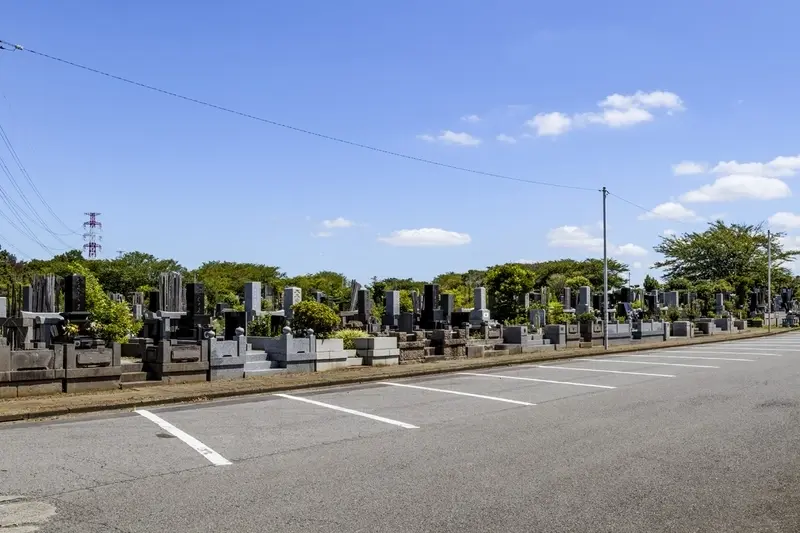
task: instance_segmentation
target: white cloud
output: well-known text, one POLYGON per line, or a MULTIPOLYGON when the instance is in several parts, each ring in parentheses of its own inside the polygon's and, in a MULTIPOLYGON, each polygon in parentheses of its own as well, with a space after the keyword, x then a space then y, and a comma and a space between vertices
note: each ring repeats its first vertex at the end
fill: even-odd
POLYGON ((784 250, 791 251, 800 250, 800 236, 796 235, 792 236, 785 236, 780 238, 780 243, 784 250))
POLYGON ((672 166, 673 174, 677 176, 684 175, 691 175, 702 174, 707 171, 707 164, 698 162, 688 161, 683 161, 672 166))
POLYGON ((509 144, 515 144, 517 143, 517 139, 511 136, 504 134, 500 134, 496 136, 496 140, 500 142, 503 142, 509 144))
POLYGON ((769 200, 783 198, 791 196, 791 191, 787 184, 778 179, 753 175, 739 174, 718 178, 714 183, 705 185, 697 189, 688 192, 681 196, 681 201, 692 203, 723 202, 744 199, 769 200))
POLYGON ((766 177, 785 177, 794 176, 800 169, 800 155, 795 156, 779 156, 766 163, 754 162, 750 162, 740 163, 734 160, 730 161, 719 161, 711 171, 717 174, 739 174, 754 175, 766 177))
POLYGON ((461 116, 461 120, 465 122, 474 123, 480 122, 481 118, 477 115, 473 114, 469 115, 461 116))
POLYGON ((638 91, 631 95, 613 94, 598 103, 599 111, 576 113, 570 116, 561 112, 540 113, 525 123, 529 126, 535 128, 539 136, 557 136, 565 133, 574 127, 581 127, 593 124, 600 124, 615 128, 629 126, 654 120, 655 116, 652 111, 657 109, 666 110, 668 115, 684 109, 683 101, 677 94, 664 91, 656 91, 648 93, 638 91))
POLYGON ((388 237, 379 237, 378 241, 394 246, 401 246, 410 247, 414 246, 425 247, 434 247, 457 246, 469 244, 471 242, 471 238, 469 234, 450 231, 438 228, 420 228, 418 229, 406 229, 395 231, 388 237))
POLYGON ((800 215, 787 212, 778 212, 768 218, 768 221, 771 226, 782 229, 794 229, 800 227, 800 215))
POLYGON ((346 219, 342 217, 338 217, 338 218, 330 220, 323 220, 322 225, 326 228, 332 229, 335 228, 348 228, 354 226, 354 222, 346 219))
POLYGON ((627 256, 632 256, 639 257, 647 255, 647 250, 640 246, 636 245, 632 243, 628 243, 621 246, 617 247, 613 250, 614 255, 627 256))
POLYGON ((455 132, 448 130, 446 130, 437 136, 433 136, 428 134, 422 134, 417 136, 418 139, 428 142, 440 142, 444 144, 451 144, 467 146, 476 146, 481 144, 481 140, 465 132, 455 132))
POLYGON ((540 113, 525 123, 536 130, 538 136, 557 136, 567 132, 572 127, 572 119, 563 113, 557 112, 550 113, 540 113))
MULTIPOLYGON (((602 237, 593 235, 585 228, 565 225, 557 228, 551 229, 546 236, 549 247, 577 248, 596 253, 602 252, 603 245, 603 241, 602 237)), ((617 246, 609 245, 608 249, 609 255, 634 256, 642 256, 648 254, 645 249, 632 243, 628 243, 621 246, 617 246)))
POLYGON ((666 229, 661 233, 665 236, 671 236, 676 234, 676 231, 672 229, 666 229))
POLYGON ((675 93, 664 91, 655 91, 648 93, 638 90, 635 94, 629 95, 613 94, 607 97, 602 101, 598 103, 599 106, 605 108, 626 109, 637 108, 655 109, 659 108, 671 110, 684 110, 683 100, 675 93))
POLYGON ((554 247, 580 248, 595 251, 602 248, 603 242, 603 238, 593 236, 585 229, 575 226, 569 226, 565 225, 554 229, 551 229, 546 236, 549 246, 554 247))
POLYGON ((312 236, 318 238, 327 238, 332 236, 334 234, 331 232, 323 231, 315 233, 312 233, 312 236))
POLYGON ((637 269, 641 269, 642 267, 642 263, 638 261, 636 261, 632 263, 632 268, 637 269))
POLYGON ((644 109, 634 107, 626 109, 607 109, 600 113, 586 113, 576 116, 576 119, 580 121, 586 121, 590 123, 601 124, 616 128, 652 121, 654 117, 650 112, 644 109))
POLYGON ((664 219, 682 221, 697 221, 701 218, 693 211, 676 202, 667 202, 658 205, 650 211, 639 216, 639 220, 664 219))

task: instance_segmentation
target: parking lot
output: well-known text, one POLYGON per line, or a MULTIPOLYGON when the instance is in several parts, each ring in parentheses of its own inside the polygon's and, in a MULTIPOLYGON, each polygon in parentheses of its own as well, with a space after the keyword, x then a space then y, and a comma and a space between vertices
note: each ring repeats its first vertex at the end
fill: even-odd
POLYGON ((38 505, 26 525, 46 531, 213 531, 224 530, 335 531, 576 531, 793 531, 800 522, 796 504, 797 475, 784 471, 796 462, 800 334, 516 366, 320 390, 314 390, 46 422, 0 426, 0 526, 4 525, 3 506, 38 505), (693 530, 672 526, 706 524, 693 530), (598 528, 581 529, 592 521, 598 528))

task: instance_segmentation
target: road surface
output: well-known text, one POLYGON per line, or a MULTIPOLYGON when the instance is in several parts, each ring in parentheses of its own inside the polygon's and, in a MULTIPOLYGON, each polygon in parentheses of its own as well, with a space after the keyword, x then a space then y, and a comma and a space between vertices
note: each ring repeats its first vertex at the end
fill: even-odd
POLYGON ((798 532, 800 522, 800 334, 789 334, 767 338, 503 368, 351 387, 291 393, 44 422, 0 425, 0 533, 63 532, 377 532, 798 532))

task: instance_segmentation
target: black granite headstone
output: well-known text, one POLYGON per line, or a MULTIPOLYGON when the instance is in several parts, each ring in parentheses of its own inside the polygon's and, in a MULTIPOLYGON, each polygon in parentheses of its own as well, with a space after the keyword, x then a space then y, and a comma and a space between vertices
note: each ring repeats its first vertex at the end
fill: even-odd
POLYGON ((622 303, 631 302, 631 289, 627 287, 622 287, 620 291, 620 302, 622 303))
POLYGON ((442 311, 443 319, 449 323, 451 315, 455 308, 455 295, 446 293, 440 295, 440 304, 442 311))
POLYGON ((72 274, 64 277, 64 305, 65 313, 76 313, 86 312, 86 284, 84 276, 77 274, 72 274))
POLYGON ((232 311, 226 310, 224 314, 225 328, 224 336, 226 340, 232 340, 236 337, 235 330, 240 327, 246 330, 247 322, 247 313, 243 311, 232 311))
POLYGON ((186 283, 186 309, 189 316, 201 315, 205 313, 205 300, 204 287, 203 283, 195 283, 186 283))
POLYGON ((149 297, 148 310, 154 313, 158 312, 162 309, 161 294, 159 290, 154 290, 149 292, 149 297))

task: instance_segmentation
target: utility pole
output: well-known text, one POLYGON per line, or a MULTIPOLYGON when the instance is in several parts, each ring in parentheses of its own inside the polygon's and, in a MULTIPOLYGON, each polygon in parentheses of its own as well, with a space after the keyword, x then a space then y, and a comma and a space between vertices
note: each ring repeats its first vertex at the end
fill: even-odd
POLYGON ((771 251, 771 230, 767 230, 768 242, 768 261, 767 284, 768 284, 767 291, 767 309, 769 314, 768 325, 768 331, 771 331, 772 313, 771 279, 772 262, 771 251))
POLYGON ((608 320, 609 316, 608 311, 608 270, 607 247, 607 230, 606 203, 608 192, 605 186, 602 188, 603 222, 603 309, 603 326, 604 334, 603 341, 604 349, 608 350, 608 320))

